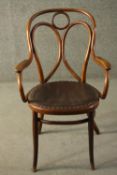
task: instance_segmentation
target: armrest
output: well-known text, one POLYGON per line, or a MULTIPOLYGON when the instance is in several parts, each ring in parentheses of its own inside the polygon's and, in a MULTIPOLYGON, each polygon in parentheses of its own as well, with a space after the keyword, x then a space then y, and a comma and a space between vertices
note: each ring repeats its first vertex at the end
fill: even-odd
POLYGON ((102 92, 99 92, 100 96, 100 98, 105 99, 106 98, 109 86, 109 71, 111 68, 111 64, 106 60, 98 56, 94 56, 93 54, 93 59, 95 62, 97 64, 103 68, 104 70, 104 87, 102 92))
POLYGON ((19 73, 21 72, 27 67, 31 64, 32 60, 28 59, 27 60, 23 60, 22 62, 17 65, 16 66, 16 72, 19 73))
POLYGON ((105 59, 98 56, 95 56, 93 59, 96 63, 97 64, 104 68, 106 70, 110 70, 111 68, 111 64, 105 59))
POLYGON ((17 79, 18 87, 20 95, 20 96, 23 102, 27 102, 27 96, 25 95, 23 86, 22 81, 22 74, 18 72, 17 73, 17 79))
POLYGON ((29 58, 23 61, 16 66, 17 79, 19 91, 22 101, 25 102, 27 101, 27 96, 25 95, 23 86, 22 81, 22 71, 31 64, 32 60, 32 59, 31 55, 29 58))

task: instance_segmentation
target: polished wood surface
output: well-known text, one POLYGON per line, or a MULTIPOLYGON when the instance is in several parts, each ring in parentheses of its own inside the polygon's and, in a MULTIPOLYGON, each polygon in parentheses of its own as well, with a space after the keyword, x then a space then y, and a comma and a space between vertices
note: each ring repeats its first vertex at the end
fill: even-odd
POLYGON ((40 113, 39 112, 39 116, 37 117, 39 117, 38 130, 38 134, 41 134, 42 126, 42 122, 44 119, 44 114, 40 113))
POLYGON ((20 95, 23 102, 27 102, 33 113, 33 134, 34 152, 33 165, 33 169, 35 172, 37 168, 38 152, 38 134, 41 134, 42 124, 47 124, 54 125, 52 124, 60 125, 64 125, 88 123, 89 143, 89 152, 90 162, 92 170, 96 169, 95 168, 94 159, 94 135, 93 130, 95 130, 96 134, 101 134, 94 120, 95 115, 95 111, 98 105, 100 99, 105 99, 107 95, 109 86, 109 71, 111 68, 111 64, 103 58, 95 54, 96 32, 96 23, 94 17, 90 13, 83 9, 65 8, 58 8, 54 9, 49 9, 38 12, 31 16, 27 24, 26 30, 28 46, 29 50, 28 58, 26 59, 16 66, 16 69, 18 85, 20 95), (66 39, 68 35, 70 29, 76 25, 79 26, 83 26, 88 34, 88 41, 86 53, 84 58, 84 62, 82 68, 81 76, 72 68, 67 59, 65 52, 65 47, 66 39), (58 45, 58 52, 55 64, 52 69, 46 77, 44 75, 40 57, 37 53, 35 43, 35 31, 38 30, 41 26, 45 26, 53 31, 56 37, 58 45), (86 78, 88 62, 91 56, 93 61, 103 69, 104 73, 104 87, 102 92, 94 87, 88 84, 86 78), (22 74, 25 69, 31 64, 33 59, 36 61, 38 72, 39 84, 35 87, 31 89, 28 93, 25 93, 23 86, 23 79, 22 74), (48 82, 59 67, 59 66, 62 61, 75 80, 71 82, 65 81, 52 82, 48 82), (59 115, 63 114, 67 115, 72 114, 86 114, 87 118, 79 120, 61 121, 53 121, 44 119, 44 114, 55 114, 59 115), (91 24, 89 24, 83 20, 71 21, 69 13, 81 14, 85 16, 90 20, 91 24), (52 14, 52 18, 51 22, 38 22, 34 24, 34 20, 45 14, 52 14), (63 14, 67 21, 64 26, 58 26, 56 23, 56 17, 63 14), (63 36, 61 36, 60 31, 63 30, 63 36))
MULTIPOLYGON (((90 13, 85 10, 81 9, 74 9, 70 8, 64 9, 59 8, 61 9, 52 9, 41 11, 37 13, 34 14, 29 20, 27 24, 27 38, 29 49, 29 54, 28 59, 23 61, 19 64, 16 67, 17 76, 19 80, 17 81, 21 81, 22 80, 21 77, 22 71, 31 64, 33 55, 34 55, 38 68, 39 75, 39 79, 41 83, 47 82, 51 77, 58 67, 62 59, 65 65, 73 76, 75 78, 78 80, 82 80, 84 83, 86 80, 86 71, 89 58, 90 55, 93 58, 94 62, 101 66, 104 70, 105 79, 104 84, 104 88, 102 92, 100 92, 100 96, 102 99, 106 98, 106 97, 108 90, 109 80, 108 75, 109 77, 109 71, 111 68, 111 66, 109 62, 102 58, 98 56, 96 56, 95 51, 96 31, 96 23, 94 18, 90 13), (75 25, 82 25, 88 30, 89 34, 89 41, 87 51, 85 57, 85 61, 82 67, 82 73, 81 77, 78 76, 71 67, 68 63, 66 58, 65 57, 64 48, 65 40, 68 30, 75 25), (41 26, 41 25, 45 25, 49 27, 54 31, 58 41, 59 47, 58 57, 57 60, 58 60, 52 71, 50 72, 48 76, 44 78, 42 67, 40 63, 39 56, 37 55, 33 40, 34 32, 37 28, 41 26), (63 39, 60 36, 60 35, 56 29, 57 29, 54 24, 54 19, 57 14, 65 14, 67 17, 68 21, 67 30, 66 27, 66 26, 62 29, 61 30, 66 29, 65 33, 63 39), (72 23, 70 23, 70 20, 68 14, 65 12, 73 12, 80 13, 85 15, 91 20, 92 26, 92 27, 84 21, 76 21, 72 23), (38 23, 35 25, 34 25, 32 30, 31 31, 32 23, 35 19, 41 15, 48 13, 52 13, 55 12, 52 19, 52 24, 43 22, 42 23, 38 23)), ((19 88, 21 97, 24 102, 27 101, 26 96, 24 93, 23 87, 21 82, 19 82, 19 88)))
POLYGON ((94 121, 94 117, 95 111, 92 111, 88 113, 88 120, 89 118, 88 123, 88 129, 89 135, 88 133, 89 139, 89 152, 91 167, 93 171, 95 169, 94 156, 94 131, 93 133, 94 126, 93 128, 94 121))
POLYGON ((39 113, 54 114, 62 114, 60 115, 67 114, 75 114, 86 113, 90 110, 92 110, 96 108, 98 106, 99 102, 99 94, 97 90, 95 88, 88 84, 79 82, 71 81, 59 81, 55 82, 52 82, 38 85, 32 89, 29 93, 28 97, 28 101, 30 108, 39 113))
POLYGON ((34 152, 33 157, 34 155, 33 162, 33 171, 37 171, 36 170, 38 159, 38 116, 36 112, 33 112, 33 119, 32 123, 33 133, 33 138, 34 152))

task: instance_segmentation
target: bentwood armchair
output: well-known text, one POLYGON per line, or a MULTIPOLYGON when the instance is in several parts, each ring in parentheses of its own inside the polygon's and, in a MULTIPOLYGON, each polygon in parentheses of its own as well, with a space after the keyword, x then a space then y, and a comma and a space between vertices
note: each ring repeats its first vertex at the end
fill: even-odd
POLYGON ((66 125, 88 123, 89 145, 89 154, 92 171, 95 169, 94 160, 94 134, 93 130, 95 130, 96 134, 100 133, 95 121, 94 122, 95 111, 98 106, 101 99, 105 99, 107 95, 109 84, 109 70, 112 68, 109 62, 99 56, 98 57, 95 53, 96 24, 94 17, 88 12, 82 9, 64 8, 57 9, 49 9, 38 12, 33 15, 29 20, 27 24, 27 30, 26 28, 29 53, 29 57, 16 66, 17 79, 18 83, 19 91, 22 101, 28 103, 28 105, 32 111, 33 117, 33 136, 34 150, 33 167, 33 171, 36 171, 37 167, 38 153, 38 135, 41 134, 42 124, 58 125, 66 125), (57 62, 47 77, 45 77, 43 71, 42 67, 41 62, 37 53, 34 40, 35 35, 35 31, 41 27, 41 26, 45 26, 50 29, 54 32, 57 39, 59 48, 58 53, 57 62), (87 49, 83 64, 82 69, 81 77, 76 73, 70 65, 65 55, 65 45, 67 36, 70 29, 76 25, 79 26, 83 26, 86 30, 89 36, 87 49), (99 67, 100 65, 104 72, 104 87, 102 92, 101 92, 86 82, 86 75, 89 58, 91 58, 99 67), (25 68, 27 68, 31 63, 33 59, 36 61, 40 83, 33 88, 25 95, 23 85, 22 78, 22 74, 25 68), (64 65, 72 75, 74 79, 73 81, 50 81, 50 79, 57 69, 63 60, 64 65), (66 121, 60 121, 44 120, 44 114, 59 115, 63 115, 86 114, 87 117, 85 119, 66 121), (69 14, 71 13, 82 14, 87 16, 91 22, 90 26, 86 21, 82 20, 71 21, 69 14), (39 22, 33 25, 33 21, 42 15, 47 14, 53 14, 51 22, 39 22), (60 13, 67 19, 67 24, 61 27, 56 25, 55 20, 60 13), (64 33, 62 37, 59 31, 63 29, 64 33))

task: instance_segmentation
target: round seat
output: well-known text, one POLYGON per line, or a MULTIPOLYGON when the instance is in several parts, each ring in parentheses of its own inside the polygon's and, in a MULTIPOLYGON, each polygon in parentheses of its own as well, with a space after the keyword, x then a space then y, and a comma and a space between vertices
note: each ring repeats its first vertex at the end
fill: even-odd
POLYGON ((58 81, 56 82, 51 82, 38 85, 36 87, 32 88, 30 92, 28 94, 28 102, 30 107, 37 112, 49 114, 76 114, 89 112, 89 111, 94 109, 98 106, 99 100, 99 94, 97 90, 92 86, 86 83, 77 82, 73 81, 58 81))

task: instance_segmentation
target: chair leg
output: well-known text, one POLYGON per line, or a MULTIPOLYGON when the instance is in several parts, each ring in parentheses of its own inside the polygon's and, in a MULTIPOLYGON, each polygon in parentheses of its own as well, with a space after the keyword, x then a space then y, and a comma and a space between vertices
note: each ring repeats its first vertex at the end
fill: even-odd
POLYGON ((39 120, 38 127, 38 134, 41 134, 42 126, 42 121, 41 120, 43 120, 44 116, 44 114, 39 114, 40 116, 39 115, 40 121, 39 120))
MULTIPOLYGON (((94 130, 97 135, 101 134, 100 133, 100 131, 94 119, 93 128, 94 130)), ((94 113, 94 118, 95 116, 95 111, 94 113)), ((87 113, 87 115, 88 115, 88 114, 87 113)))
MULTIPOLYGON (((100 133, 100 131, 95 121, 94 122, 94 129, 96 134, 99 135, 100 133)), ((94 118, 96 115, 95 116, 96 112, 94 111, 94 118)))
POLYGON ((33 119, 32 123, 33 127, 33 144, 34 148, 32 149, 34 149, 33 158, 33 171, 36 172, 37 167, 38 153, 38 116, 36 112, 33 112, 33 119))
POLYGON ((94 122, 94 129, 97 135, 101 134, 100 133, 100 131, 95 121, 94 122))
POLYGON ((94 130, 93 132, 94 128, 94 117, 95 113, 96 112, 92 111, 88 113, 88 120, 89 118, 88 125, 89 139, 89 150, 90 162, 92 170, 95 170, 94 157, 94 130))

